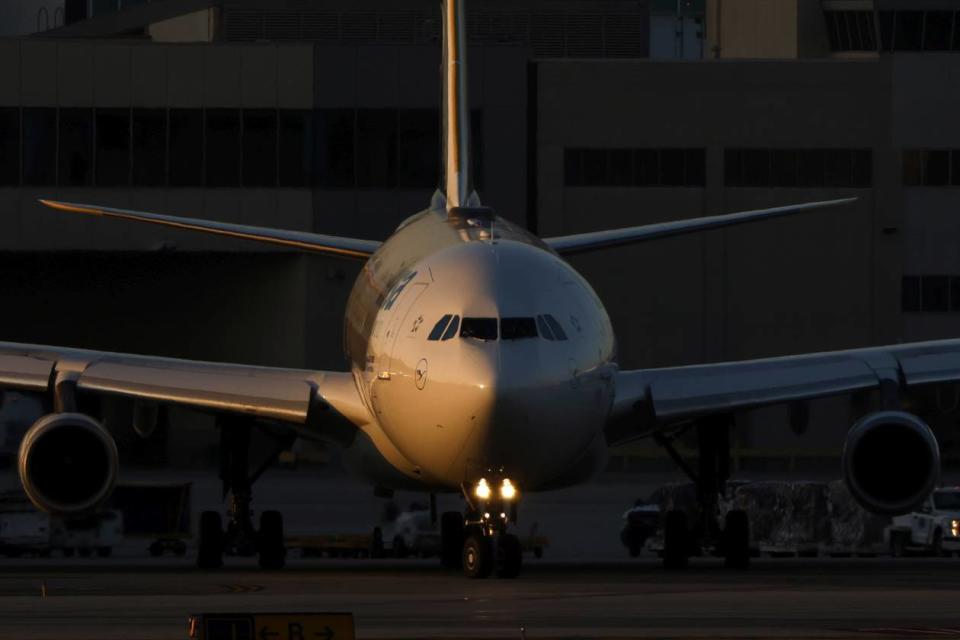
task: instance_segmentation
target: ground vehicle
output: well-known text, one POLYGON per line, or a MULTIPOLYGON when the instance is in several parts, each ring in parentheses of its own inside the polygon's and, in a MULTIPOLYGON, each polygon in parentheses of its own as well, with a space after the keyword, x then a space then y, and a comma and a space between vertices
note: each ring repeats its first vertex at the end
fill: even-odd
POLYGON ((44 555, 49 555, 50 531, 50 515, 31 509, 0 511, 0 553, 10 557, 18 556, 25 553, 44 555))
POLYGON ((938 488, 923 504, 919 510, 893 518, 893 523, 886 529, 885 536, 892 555, 901 556, 909 552, 925 552, 936 556, 952 553, 960 553, 960 487, 938 488))
POLYGON ((73 556, 75 552, 86 557, 94 552, 101 557, 107 557, 111 555, 114 547, 121 542, 123 534, 123 515, 117 510, 101 510, 87 516, 66 519, 56 518, 51 523, 49 545, 51 549, 60 549, 65 556, 73 556))
POLYGON ((418 505, 411 505, 410 509, 399 514, 393 524, 392 536, 390 536, 394 556, 400 558, 412 555, 427 557, 438 555, 440 551, 440 531, 432 520, 430 510, 418 505))
POLYGON ((624 524, 620 536, 621 541, 628 550, 631 557, 637 557, 641 552, 646 542, 659 529, 661 514, 659 506, 655 504, 650 504, 639 498, 633 507, 623 513, 624 524))

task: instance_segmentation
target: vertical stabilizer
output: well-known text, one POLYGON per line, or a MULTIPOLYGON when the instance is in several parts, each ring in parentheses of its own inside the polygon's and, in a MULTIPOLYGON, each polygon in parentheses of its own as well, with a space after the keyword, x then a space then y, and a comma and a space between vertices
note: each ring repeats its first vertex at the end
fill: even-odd
POLYGON ((442 112, 442 155, 443 173, 440 188, 445 197, 447 209, 479 205, 479 199, 473 191, 470 144, 470 115, 467 97, 466 28, 464 0, 441 0, 441 13, 443 24, 443 55, 441 68, 443 97, 442 112))

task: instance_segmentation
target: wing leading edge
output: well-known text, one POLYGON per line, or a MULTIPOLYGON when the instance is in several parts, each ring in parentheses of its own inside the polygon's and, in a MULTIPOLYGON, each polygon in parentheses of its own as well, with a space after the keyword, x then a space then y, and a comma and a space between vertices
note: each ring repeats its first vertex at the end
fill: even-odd
POLYGON ((847 198, 783 206, 779 207, 688 219, 623 228, 548 238, 544 239, 545 243, 562 255, 569 255, 699 231, 781 217, 813 210, 840 206, 855 202, 857 197, 847 198))
POLYGON ((887 381, 901 388, 922 384, 960 382, 960 340, 954 339, 735 362, 618 372, 616 383, 616 396, 607 435, 611 444, 626 441, 691 418, 878 388, 887 381))
POLYGON ((243 239, 357 259, 368 259, 379 247, 381 242, 317 234, 303 231, 270 228, 214 221, 85 204, 72 203, 41 199, 40 202, 46 206, 57 210, 138 222, 243 239))
POLYGON ((341 425, 345 421, 355 426, 365 425, 370 419, 357 391, 352 374, 344 372, 323 372, 221 363, 200 362, 177 359, 25 344, 0 343, 0 388, 52 393, 52 388, 64 380, 73 381, 78 392, 122 396, 138 400, 183 406, 214 413, 229 413, 280 422, 299 428, 300 435, 323 435, 313 430, 341 425))

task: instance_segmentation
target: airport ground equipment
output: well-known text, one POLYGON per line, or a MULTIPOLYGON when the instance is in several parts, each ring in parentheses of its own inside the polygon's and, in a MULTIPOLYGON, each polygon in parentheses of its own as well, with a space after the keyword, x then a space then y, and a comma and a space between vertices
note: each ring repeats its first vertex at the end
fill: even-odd
POLYGON ((399 514, 389 526, 385 537, 391 541, 391 548, 394 556, 400 558, 409 556, 428 557, 441 555, 441 534, 429 509, 415 505, 419 508, 412 508, 399 514))
POLYGON ((8 557, 15 557, 26 554, 45 556, 50 555, 50 516, 35 509, 30 505, 26 508, 16 508, 16 505, 4 505, 0 510, 0 553, 8 557))
POLYGON ((88 556, 95 554, 100 557, 109 557, 113 552, 114 547, 123 541, 123 515, 120 511, 112 509, 103 509, 85 515, 66 517, 53 517, 51 521, 50 544, 51 550, 58 550, 65 556, 81 555, 88 556))
POLYGON ((125 538, 143 539, 151 556, 156 557, 169 553, 183 557, 193 536, 191 525, 192 501, 192 484, 180 482, 144 482, 119 482, 108 503, 111 507, 120 511, 123 515, 125 538))
POLYGON ((288 613, 213 613, 191 614, 188 619, 188 640, 354 640, 355 634, 353 615, 349 613, 322 613, 302 612, 288 613))
POLYGON ((885 538, 891 555, 898 557, 911 553, 920 553, 936 556, 949 555, 955 553, 960 554, 960 488, 955 487, 937 489, 921 507, 916 511, 893 518, 893 522, 885 531, 885 538))

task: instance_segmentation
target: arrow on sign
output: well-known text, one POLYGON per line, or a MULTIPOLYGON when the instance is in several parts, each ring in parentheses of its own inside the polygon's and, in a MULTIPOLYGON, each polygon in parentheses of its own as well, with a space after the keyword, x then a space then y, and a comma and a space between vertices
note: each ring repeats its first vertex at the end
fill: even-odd
POLYGON ((270 631, 268 627, 265 627, 260 630, 259 635, 260 640, 269 640, 274 637, 279 636, 279 633, 270 631))
POLYGON ((318 638, 324 638, 324 640, 331 640, 334 636, 334 632, 329 626, 325 626, 324 632, 314 632, 314 636, 318 638))

